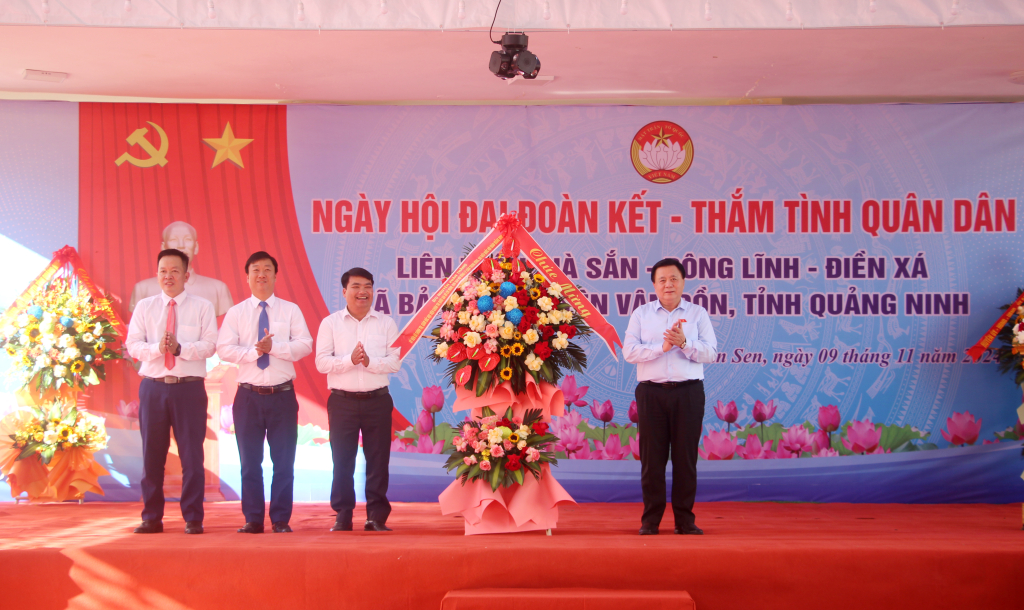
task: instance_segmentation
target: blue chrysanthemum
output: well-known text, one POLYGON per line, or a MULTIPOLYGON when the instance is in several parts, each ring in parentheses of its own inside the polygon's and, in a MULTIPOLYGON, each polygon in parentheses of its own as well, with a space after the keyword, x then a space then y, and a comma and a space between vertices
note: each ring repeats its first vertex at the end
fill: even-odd
POLYGON ((34 305, 28 308, 27 313, 38 320, 41 320, 44 314, 43 310, 39 305, 34 305))
POLYGON ((68 316, 62 316, 59 321, 61 325, 65 326, 66 327, 71 327, 73 324, 73 319, 68 316))
POLYGON ((515 293, 517 289, 515 284, 511 282, 505 281, 500 286, 499 290, 499 294, 504 298, 508 297, 515 293))
POLYGON ((481 313, 488 313, 492 311, 494 307, 493 300, 491 296, 481 296, 477 301, 477 307, 481 313))
POLYGON ((522 319, 523 315, 522 311, 518 309, 514 309, 505 313, 506 320, 511 321, 513 324, 518 325, 522 319))

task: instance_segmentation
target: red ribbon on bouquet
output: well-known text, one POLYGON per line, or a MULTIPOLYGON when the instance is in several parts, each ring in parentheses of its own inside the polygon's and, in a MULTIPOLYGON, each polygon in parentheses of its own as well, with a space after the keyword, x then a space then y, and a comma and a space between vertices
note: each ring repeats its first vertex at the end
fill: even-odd
POLYGON ((615 330, 567 276, 560 269, 520 223, 516 214, 512 212, 501 217, 486 238, 475 248, 442 285, 414 315, 402 330, 398 338, 391 346, 399 348, 401 359, 406 356, 456 290, 480 267, 500 244, 502 256, 514 260, 518 258, 521 248, 525 247, 527 256, 547 279, 561 287, 563 297, 603 340, 616 360, 615 344, 622 348, 622 343, 615 330))
POLYGON ((975 363, 980 359, 984 352, 992 343, 1017 309, 1024 303, 1024 293, 1022 293, 1001 316, 996 322, 974 346, 967 350, 967 353, 975 363))

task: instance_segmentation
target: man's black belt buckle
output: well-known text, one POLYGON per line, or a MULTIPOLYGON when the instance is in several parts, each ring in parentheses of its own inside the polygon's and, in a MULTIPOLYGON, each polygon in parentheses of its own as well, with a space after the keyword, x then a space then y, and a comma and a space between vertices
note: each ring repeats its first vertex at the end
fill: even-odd
POLYGON ((258 386, 246 383, 238 383, 239 387, 255 392, 261 395, 270 395, 276 393, 293 390, 293 386, 292 382, 287 382, 274 386, 258 386))
POLYGON ((696 379, 691 379, 693 380, 688 380, 676 382, 661 382, 645 381, 641 383, 659 387, 676 388, 687 386, 702 380, 696 379))
POLYGON ((375 390, 363 392, 354 392, 337 389, 331 389, 332 393, 346 398, 355 399, 368 399, 374 397, 381 396, 389 393, 389 389, 386 385, 385 387, 379 388, 375 390))
POLYGON ((147 377, 145 378, 159 383, 174 384, 205 380, 203 377, 195 376, 175 377, 177 376, 166 376, 159 378, 147 377))

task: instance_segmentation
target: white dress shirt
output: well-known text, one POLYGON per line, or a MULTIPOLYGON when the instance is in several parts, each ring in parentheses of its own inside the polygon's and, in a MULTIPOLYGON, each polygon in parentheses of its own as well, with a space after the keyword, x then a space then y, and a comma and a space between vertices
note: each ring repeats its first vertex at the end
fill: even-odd
POLYGON ((626 361, 637 364, 637 381, 650 381, 659 383, 676 382, 704 378, 703 364, 715 362, 717 354, 717 340, 707 311, 701 306, 683 300, 671 313, 656 300, 639 307, 632 312, 622 350, 626 361), (682 329, 686 339, 685 349, 673 347, 667 352, 663 352, 664 333, 679 320, 683 320, 682 329))
POLYGON ((140 376, 159 378, 167 376, 184 377, 206 377, 206 359, 215 354, 217 335, 216 316, 212 303, 184 291, 174 298, 176 305, 176 338, 181 347, 180 355, 176 356, 174 369, 168 370, 165 366, 165 356, 159 349, 166 331, 168 307, 171 298, 162 292, 158 295, 146 298, 138 302, 130 320, 127 338, 125 344, 129 354, 141 363, 140 376))
POLYGON ((361 320, 356 320, 346 308, 330 315, 322 321, 317 335, 315 363, 318 371, 327 374, 328 388, 356 392, 372 391, 388 385, 388 375, 397 372, 401 365, 398 348, 390 346, 398 339, 399 330, 391 317, 372 310, 361 320), (357 342, 361 342, 369 359, 369 366, 352 363, 351 356, 357 342))
POLYGON ((273 296, 266 299, 272 346, 269 356, 269 367, 261 370, 256 363, 259 355, 255 347, 256 342, 265 335, 264 329, 257 329, 261 311, 259 298, 253 296, 231 307, 225 315, 217 341, 217 353, 221 360, 238 364, 240 369, 236 381, 259 386, 276 386, 292 380, 296 377, 293 363, 312 353, 313 341, 298 305, 273 296))
MULTIPOLYGON (((207 300, 213 303, 216 315, 224 315, 233 304, 233 299, 226 284, 219 280, 202 276, 191 270, 185 284, 185 290, 193 295, 207 300)), ((157 278, 153 277, 141 280, 134 286, 129 305, 129 312, 133 312, 137 305, 142 299, 162 293, 162 289, 157 278)))

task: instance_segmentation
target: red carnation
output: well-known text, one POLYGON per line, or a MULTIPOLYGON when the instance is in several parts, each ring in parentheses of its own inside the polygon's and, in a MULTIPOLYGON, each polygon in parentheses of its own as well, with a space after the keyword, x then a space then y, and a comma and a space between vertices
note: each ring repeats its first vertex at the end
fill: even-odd
POLYGON ((553 327, 548 325, 540 326, 540 331, 543 339, 546 341, 550 339, 554 335, 555 331, 553 327))
POLYGON ((521 467, 520 460, 520 456, 515 454, 507 454, 507 460, 505 466, 506 469, 512 471, 518 471, 521 467))
POLYGON ((533 348, 535 355, 543 360, 545 360, 549 358, 551 354, 551 347, 546 343, 540 343, 535 344, 533 348))
POLYGON ((553 308, 557 308, 560 303, 559 299, 554 297, 548 297, 551 299, 553 308))
POLYGON ((523 315, 524 319, 528 320, 530 324, 536 323, 539 318, 539 310, 535 307, 526 307, 523 311, 523 315))
POLYGON ((518 325, 518 329, 520 333, 525 334, 531 327, 531 323, 527 320, 525 316, 524 316, 518 325))
POLYGON ((569 339, 572 339, 576 335, 577 331, 576 327, 573 325, 559 325, 559 331, 566 334, 569 339))
POLYGON ((528 293, 524 290, 519 290, 512 295, 517 299, 517 302, 521 307, 529 302, 529 297, 528 293))
POLYGON ((496 426, 498 427, 502 427, 502 426, 510 428, 510 429, 514 427, 512 422, 507 418, 502 418, 497 422, 496 426))
POLYGON ((539 421, 532 424, 532 429, 535 434, 543 436, 548 433, 548 424, 542 421, 539 421))

